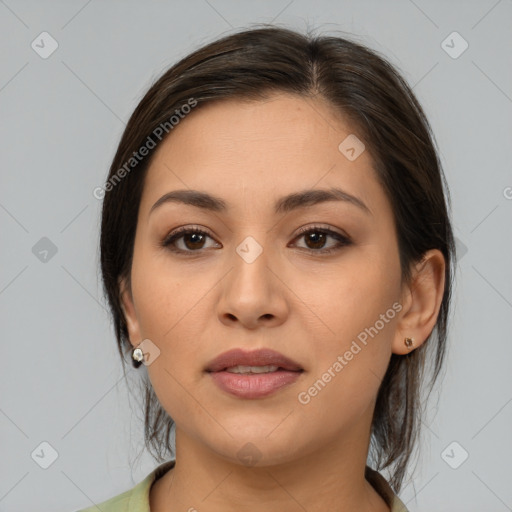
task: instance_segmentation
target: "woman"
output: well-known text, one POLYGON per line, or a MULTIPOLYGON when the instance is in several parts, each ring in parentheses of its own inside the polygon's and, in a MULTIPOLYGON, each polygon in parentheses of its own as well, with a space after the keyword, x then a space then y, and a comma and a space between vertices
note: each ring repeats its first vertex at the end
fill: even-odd
POLYGON ((308 36, 273 26, 246 30, 210 43, 181 60, 152 85, 131 116, 115 156, 105 187, 94 192, 104 197, 101 232, 101 269, 122 360, 130 352, 134 366, 146 372, 145 444, 161 464, 134 488, 99 505, 101 511, 174 511, 407 511, 398 496, 420 427, 420 388, 428 362, 432 360, 431 386, 443 365, 454 258, 453 235, 448 212, 448 193, 428 121, 409 87, 394 68, 374 51, 343 38, 308 36), (389 483, 377 470, 388 469, 389 483), (170 436, 175 432, 175 451, 170 436))

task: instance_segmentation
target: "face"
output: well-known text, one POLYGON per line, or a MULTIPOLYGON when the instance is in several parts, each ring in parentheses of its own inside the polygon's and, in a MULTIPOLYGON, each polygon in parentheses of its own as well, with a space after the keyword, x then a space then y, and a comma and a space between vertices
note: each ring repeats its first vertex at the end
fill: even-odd
POLYGON ((264 101, 224 101, 198 108, 179 124, 157 150, 147 174, 139 211, 131 276, 131 292, 122 295, 132 345, 148 339, 160 352, 147 367, 152 385, 163 407, 176 422, 177 430, 201 448, 238 463, 244 450, 253 450, 261 462, 272 464, 360 442, 369 428, 377 392, 397 339, 402 296, 401 269, 391 206, 376 177, 368 150, 351 160, 338 147, 354 130, 324 101, 277 94, 264 101), (262 376, 206 372, 214 358, 234 348, 247 352, 270 348, 297 363, 301 371, 278 370, 262 376), (219 198, 224 206, 215 210, 175 200, 154 204, 167 193, 179 190, 194 190, 219 198), (340 188, 344 193, 329 201, 279 201, 286 195, 340 188), (199 233, 177 233, 182 227, 199 233))

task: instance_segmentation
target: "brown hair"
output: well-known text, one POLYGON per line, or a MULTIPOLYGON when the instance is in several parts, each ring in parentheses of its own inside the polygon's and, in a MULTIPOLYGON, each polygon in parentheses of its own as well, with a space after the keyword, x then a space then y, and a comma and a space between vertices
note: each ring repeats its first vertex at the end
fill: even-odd
MULTIPOLYGON (((145 176, 154 151, 134 162, 133 155, 151 139, 161 143, 154 134, 158 127, 165 126, 166 136, 174 127, 169 121, 183 105, 195 103, 194 111, 209 102, 228 98, 258 100, 273 92, 286 92, 309 98, 322 97, 355 128, 372 156, 375 170, 392 206, 396 227, 403 280, 409 281, 411 264, 420 261, 428 249, 439 249, 446 259, 445 288, 436 325, 427 342, 407 355, 393 355, 379 390, 373 420, 369 454, 377 470, 388 468, 391 475, 390 482, 396 493, 400 490, 407 466, 416 443, 421 419, 420 388, 427 363, 431 363, 430 392, 439 373, 444 358, 454 262, 454 240, 448 212, 449 198, 445 179, 435 147, 434 137, 423 110, 406 82, 386 59, 363 45, 341 37, 304 35, 291 30, 274 26, 250 28, 224 37, 195 51, 170 68, 153 84, 137 106, 128 122, 111 165, 103 202, 100 249, 103 284, 112 314, 116 337, 124 368, 125 356, 132 349, 121 305, 119 286, 120 278, 125 278, 130 288, 130 274, 138 212, 145 176), (126 169, 127 161, 134 170, 126 169)), ((170 435, 173 422, 159 403, 150 383, 145 381, 145 445, 157 460, 162 461, 172 454, 170 435)))

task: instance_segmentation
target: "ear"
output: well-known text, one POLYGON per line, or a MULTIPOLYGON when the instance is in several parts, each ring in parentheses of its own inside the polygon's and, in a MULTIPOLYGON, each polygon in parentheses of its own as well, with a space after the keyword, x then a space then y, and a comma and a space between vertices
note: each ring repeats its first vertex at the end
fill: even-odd
POLYGON ((392 352, 396 354, 407 354, 424 343, 433 330, 437 320, 445 286, 445 260, 441 251, 434 249, 427 252, 422 259, 413 269, 410 283, 404 284, 402 292, 402 304, 403 308, 398 319, 396 334, 392 346, 392 352), (413 338, 412 346, 408 347, 404 342, 404 338, 413 338))
POLYGON ((123 311, 127 326, 130 341, 133 347, 138 345, 142 339, 140 333, 140 328, 135 309, 131 288, 127 283, 125 278, 121 278, 119 281, 120 298, 123 311))

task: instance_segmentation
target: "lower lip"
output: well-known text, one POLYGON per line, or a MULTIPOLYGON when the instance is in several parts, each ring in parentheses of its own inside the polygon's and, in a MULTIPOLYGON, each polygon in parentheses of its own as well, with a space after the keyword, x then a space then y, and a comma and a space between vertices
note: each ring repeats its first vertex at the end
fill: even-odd
POLYGON ((303 372, 296 371, 278 370, 274 372, 255 374, 241 374, 224 371, 214 372, 209 372, 215 384, 224 391, 230 394, 241 398, 252 399, 265 397, 270 395, 282 388, 295 382, 303 372))

